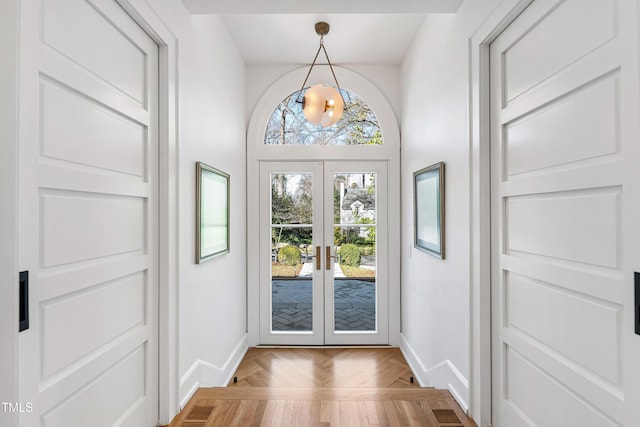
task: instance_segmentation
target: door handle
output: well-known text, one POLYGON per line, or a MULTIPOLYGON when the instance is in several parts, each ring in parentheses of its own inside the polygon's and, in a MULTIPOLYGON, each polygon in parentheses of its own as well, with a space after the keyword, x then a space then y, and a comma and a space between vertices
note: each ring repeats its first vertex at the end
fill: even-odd
POLYGON ((636 319, 636 334, 640 335, 640 275, 636 270, 633 274, 634 287, 636 304, 635 303, 636 309, 635 308, 636 319))
POLYGON ((29 329, 29 271, 23 271, 19 273, 19 332, 29 329))
POLYGON ((316 248, 315 255, 309 257, 315 259, 316 270, 321 270, 321 248, 320 246, 316 246, 316 248))
POLYGON ((321 270, 321 248, 320 246, 316 246, 316 257, 315 255, 316 261, 316 270, 321 270))
POLYGON ((331 255, 331 248, 330 246, 326 246, 326 270, 331 270, 331 268, 332 264, 331 259, 337 259, 337 257, 331 255))
POLYGON ((331 257, 330 246, 326 246, 326 270, 331 270, 331 257))

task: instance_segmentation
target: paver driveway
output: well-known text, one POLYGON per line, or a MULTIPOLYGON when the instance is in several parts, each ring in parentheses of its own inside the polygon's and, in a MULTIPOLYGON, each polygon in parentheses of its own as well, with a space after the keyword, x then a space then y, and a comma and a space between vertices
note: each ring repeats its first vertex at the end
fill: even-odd
MULTIPOLYGON (((335 330, 342 331, 368 331, 375 330, 375 282, 366 280, 348 279, 340 279, 336 278, 334 283, 335 291, 335 330)), ((311 280, 273 280, 272 301, 273 331, 308 331, 312 330, 312 303, 311 280)))

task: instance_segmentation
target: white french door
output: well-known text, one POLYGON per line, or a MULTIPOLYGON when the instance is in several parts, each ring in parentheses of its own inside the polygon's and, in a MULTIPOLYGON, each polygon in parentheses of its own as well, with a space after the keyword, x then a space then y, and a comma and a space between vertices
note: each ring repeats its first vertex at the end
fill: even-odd
POLYGON ((260 344, 301 345, 337 345, 388 344, 387 199, 387 162, 262 162, 260 168, 260 260, 260 344))

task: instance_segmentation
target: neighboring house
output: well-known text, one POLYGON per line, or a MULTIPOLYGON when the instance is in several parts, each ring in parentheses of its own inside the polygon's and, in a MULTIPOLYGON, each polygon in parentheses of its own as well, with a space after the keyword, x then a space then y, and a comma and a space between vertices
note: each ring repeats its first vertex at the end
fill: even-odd
MULTIPOLYGON (((376 213, 375 193, 366 188, 345 188, 342 196, 340 218, 342 224, 357 224, 365 222, 367 223, 375 223, 376 213)), ((362 238, 367 236, 369 227, 361 227, 359 234, 362 238)))

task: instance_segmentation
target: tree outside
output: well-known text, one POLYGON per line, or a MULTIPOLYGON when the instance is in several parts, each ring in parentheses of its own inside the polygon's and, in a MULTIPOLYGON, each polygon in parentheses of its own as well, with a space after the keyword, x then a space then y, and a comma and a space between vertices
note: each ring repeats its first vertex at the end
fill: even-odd
POLYGON ((377 145, 383 144, 382 134, 376 115, 365 101, 354 93, 340 89, 341 94, 345 100, 345 109, 342 117, 335 125, 325 128, 320 125, 312 125, 303 116, 301 100, 306 92, 306 87, 301 93, 297 91, 285 98, 274 111, 268 123, 265 135, 265 144, 270 145, 377 145))
MULTIPOLYGON (((301 92, 295 92, 283 100, 274 111, 267 125, 264 144, 270 145, 383 145, 383 138, 377 117, 365 101, 354 93, 341 89, 341 93, 345 101, 345 110, 341 119, 335 125, 325 128, 310 123, 303 117, 301 100, 304 95, 305 89, 301 92)), ((272 203, 272 239, 273 263, 277 264, 277 250, 288 245, 297 246, 303 251, 302 256, 303 261, 309 259, 312 241, 313 205, 312 178, 310 174, 281 173, 272 175, 271 189, 272 203)), ((371 206, 371 200, 375 200, 375 174, 345 173, 334 177, 334 244, 336 252, 342 245, 351 244, 357 246, 365 258, 375 256, 376 241, 375 206, 371 206), (349 197, 356 198, 354 208, 341 206, 345 192, 350 192, 349 197), (364 205, 361 210, 359 204, 364 205)))

